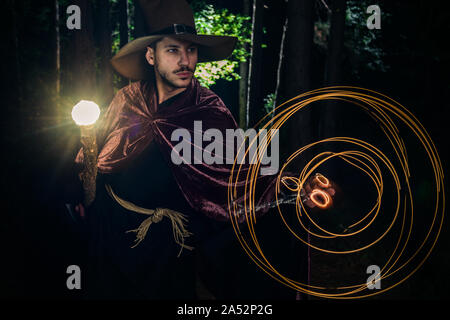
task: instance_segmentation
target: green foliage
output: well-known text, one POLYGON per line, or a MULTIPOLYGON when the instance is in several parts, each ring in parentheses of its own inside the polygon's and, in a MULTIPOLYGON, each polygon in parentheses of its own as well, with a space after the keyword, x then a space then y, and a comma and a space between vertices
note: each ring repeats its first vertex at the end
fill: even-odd
POLYGON ((275 93, 270 93, 263 99, 264 101, 264 107, 266 114, 268 114, 273 111, 275 107, 275 103, 276 97, 275 93))
MULTIPOLYGON (((367 68, 372 71, 380 71, 385 72, 388 68, 383 59, 386 54, 378 42, 382 30, 368 30, 366 23, 369 16, 366 12, 369 5, 374 4, 370 1, 366 0, 347 0, 346 23, 346 46, 352 53, 351 60, 354 67, 352 69, 355 76, 359 76, 358 71, 367 68)), ((390 15, 386 12, 382 12, 382 25, 384 20, 389 19, 390 15)))
POLYGON ((327 51, 328 42, 330 31, 330 22, 328 21, 322 21, 320 20, 315 22, 314 27, 314 36, 313 40, 316 45, 323 50, 327 51))
POLYGON ((112 32, 112 44, 111 42, 112 48, 111 47, 113 56, 114 55, 119 51, 120 47, 120 38, 118 29, 114 29, 112 32))
POLYGON ((215 84, 218 79, 224 79, 228 81, 239 79, 240 77, 237 70, 240 62, 245 62, 250 54, 245 50, 245 46, 251 42, 251 30, 250 17, 231 13, 227 8, 215 8, 201 0, 196 0, 191 3, 194 12, 194 16, 197 32, 200 34, 219 35, 234 36, 238 38, 237 44, 231 56, 226 60, 202 63, 199 63, 195 74, 200 83, 205 87, 209 87, 215 84))

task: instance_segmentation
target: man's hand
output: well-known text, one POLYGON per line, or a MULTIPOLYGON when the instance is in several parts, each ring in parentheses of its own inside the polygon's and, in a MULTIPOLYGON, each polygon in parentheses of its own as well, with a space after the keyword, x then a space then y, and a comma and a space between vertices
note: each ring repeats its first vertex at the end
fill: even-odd
POLYGON ((75 206, 75 211, 79 214, 82 219, 86 218, 85 217, 85 210, 84 206, 80 203, 75 206))

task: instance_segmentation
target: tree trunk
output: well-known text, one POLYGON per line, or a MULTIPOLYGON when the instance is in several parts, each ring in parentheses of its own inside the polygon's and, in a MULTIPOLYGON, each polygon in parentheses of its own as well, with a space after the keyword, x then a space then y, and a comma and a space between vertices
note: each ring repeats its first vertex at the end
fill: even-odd
POLYGON ((99 11, 97 16, 99 40, 100 67, 99 65, 100 72, 99 83, 101 97, 100 97, 99 103, 103 106, 107 106, 112 99, 114 93, 113 88, 113 79, 112 68, 110 63, 111 55, 111 43, 112 39, 111 35, 110 6, 110 0, 98 0, 98 9, 99 11))
MULTIPOLYGON (((310 0, 289 0, 287 6, 287 23, 284 47, 284 58, 282 62, 279 92, 279 97, 277 97, 277 104, 279 105, 292 98, 311 89, 311 73, 313 38, 314 14, 313 9, 314 1, 310 0)), ((293 152, 311 142, 314 128, 311 108, 301 109, 301 110, 289 118, 280 131, 280 159, 284 159, 293 152)), ((293 261, 298 271, 298 275, 302 283, 309 283, 309 270, 310 266, 309 257, 309 252, 307 247, 303 247, 295 251, 295 256, 300 257, 298 260, 293 261)), ((297 299, 306 299, 306 296, 297 291, 297 299)), ((301 170, 302 159, 296 159, 299 160, 297 164, 301 170)))
POLYGON ((263 103, 261 86, 262 64, 262 50, 261 46, 262 42, 263 26, 263 0, 253 0, 252 31, 251 53, 249 69, 247 101, 247 127, 252 127, 263 117, 263 103))
POLYGON ((77 0, 72 3, 79 6, 81 11, 81 30, 74 29, 72 32, 74 33, 73 38, 72 45, 74 56, 72 68, 72 80, 75 98, 79 100, 83 99, 92 100, 96 100, 96 79, 95 60, 96 62, 95 48, 93 32, 92 10, 91 1, 87 0, 77 0))
MULTIPOLYGON (((285 53, 281 76, 280 95, 278 105, 294 97, 311 89, 311 65, 312 61, 311 54, 313 43, 313 27, 314 23, 313 16, 313 1, 309 0, 289 0, 287 7, 287 17, 288 21, 286 34, 285 53)), ((311 140, 313 128, 311 110, 307 108, 294 115, 287 123, 287 128, 281 132, 282 140, 282 150, 290 151, 304 145, 311 140)))
POLYGON ((328 85, 337 85, 342 79, 342 61, 344 45, 345 16, 346 8, 346 0, 336 0, 332 2, 332 10, 330 28, 330 40, 328 46, 328 52, 325 82, 328 85))
MULTIPOLYGON (((246 62, 240 62, 240 69, 239 74, 240 72, 239 89, 239 126, 242 128, 247 128, 248 124, 247 117, 247 94, 249 65, 248 59, 246 62)), ((243 3, 242 11, 245 16, 248 16, 250 13, 250 0, 244 0, 243 3)), ((248 51, 249 47, 247 44, 244 47, 245 51, 248 51)))
MULTIPOLYGON (((276 76, 276 82, 274 95, 273 108, 274 109, 276 108, 279 102, 278 98, 279 96, 280 85, 281 79, 281 72, 283 64, 285 47, 285 42, 286 34, 288 23, 288 18, 286 17, 284 22, 280 45, 279 54, 279 58, 276 76)), ((276 111, 275 110, 272 114, 272 119, 275 115, 276 111)))
MULTIPOLYGON (((1 65, 1 87, 2 116, 0 121, 1 129, 1 145, 3 152, 0 171, 1 179, 0 185, 2 192, 3 203, 2 214, 2 222, 0 228, 0 235, 2 243, 6 243, 17 237, 25 236, 24 230, 28 220, 24 219, 24 208, 20 205, 21 197, 28 189, 23 188, 28 170, 23 170, 23 166, 18 164, 18 160, 22 159, 23 152, 26 148, 23 144, 23 138, 27 132, 25 125, 25 116, 24 111, 21 107, 21 83, 19 59, 18 36, 17 26, 21 26, 21 20, 14 0, 0 1, 0 11, 1 19, 0 34, 2 41, 2 49, 0 53, 1 65)), ((25 267, 26 263, 24 241, 17 241, 13 244, 2 247, 2 263, 0 270, 2 277, 2 291, 7 292, 11 298, 21 298, 25 289, 24 281, 18 281, 26 272, 25 267)))
MULTIPOLYGON (((331 12, 330 33, 330 39, 328 45, 328 54, 326 63, 325 82, 326 86, 342 85, 344 44, 345 17, 346 9, 346 0, 336 0, 332 2, 331 12)), ((331 100, 327 102, 326 107, 320 118, 319 127, 319 135, 322 137, 330 137, 336 135, 336 130, 338 126, 338 114, 337 110, 338 106, 338 102, 331 100)))
POLYGON ((59 124, 62 118, 62 113, 60 101, 61 85, 61 50, 60 43, 61 45, 60 36, 60 15, 59 0, 55 0, 55 59, 55 110, 56 122, 59 124))
POLYGON ((118 2, 119 16, 119 29, 120 43, 120 47, 122 47, 128 43, 129 41, 129 36, 128 15, 128 1, 126 0, 119 0, 118 2))
POLYGON ((3 47, 0 54, 2 60, 1 67, 2 78, 1 83, 3 89, 1 97, 2 105, 2 111, 6 116, 2 118, 2 128, 6 130, 4 137, 6 137, 10 134, 8 131, 11 127, 18 129, 20 133, 23 126, 25 117, 22 117, 22 111, 20 103, 21 95, 20 70, 18 44, 17 17, 14 0, 7 0, 1 2, 1 20, 2 26, 1 31, 3 47))
MULTIPOLYGON (((129 35, 128 14, 128 1, 126 0, 119 0, 118 2, 119 18, 119 30, 120 44, 120 48, 121 48, 126 45, 129 41, 129 35)), ((128 85, 129 83, 128 79, 122 77, 122 79, 120 83, 122 87, 128 85)))

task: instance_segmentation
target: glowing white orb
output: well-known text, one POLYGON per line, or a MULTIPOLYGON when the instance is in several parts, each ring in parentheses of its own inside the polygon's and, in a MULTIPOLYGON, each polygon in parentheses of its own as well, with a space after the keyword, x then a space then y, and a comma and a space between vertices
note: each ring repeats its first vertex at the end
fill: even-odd
POLYGON ((73 108, 71 114, 73 119, 77 125, 91 125, 96 122, 100 115, 100 109, 98 105, 94 102, 85 100, 82 100, 76 104, 73 108))

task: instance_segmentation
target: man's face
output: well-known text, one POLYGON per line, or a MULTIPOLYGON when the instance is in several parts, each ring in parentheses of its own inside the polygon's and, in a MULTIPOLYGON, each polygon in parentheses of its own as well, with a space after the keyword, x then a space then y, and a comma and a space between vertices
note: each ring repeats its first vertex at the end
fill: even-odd
POLYGON ((155 50, 149 47, 146 54, 147 61, 154 66, 155 74, 156 78, 172 89, 181 88, 186 88, 191 82, 196 66, 198 59, 198 50, 197 45, 187 41, 180 40, 170 37, 165 37, 157 43, 155 50))

